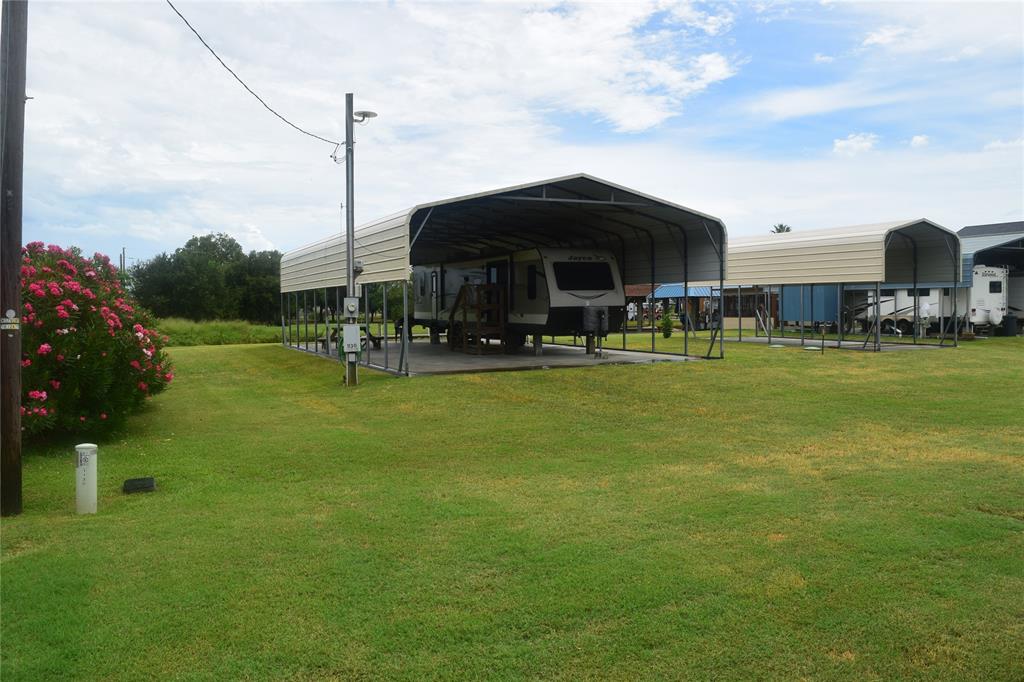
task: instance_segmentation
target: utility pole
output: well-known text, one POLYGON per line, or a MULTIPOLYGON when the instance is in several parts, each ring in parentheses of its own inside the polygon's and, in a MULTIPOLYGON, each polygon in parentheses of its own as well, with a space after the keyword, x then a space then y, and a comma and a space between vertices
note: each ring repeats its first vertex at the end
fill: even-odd
POLYGON ((3 0, 0 45, 0 198, 0 325, 0 514, 7 516, 20 514, 22 509, 21 423, 20 410, 22 388, 21 373, 22 344, 20 326, 22 308, 20 278, 22 238, 22 208, 24 140, 24 113, 26 96, 27 0, 3 0))
MULTIPOLYGON (((353 93, 347 93, 345 97, 346 103, 345 140, 346 194, 345 204, 346 220, 346 293, 345 310, 347 325, 354 325, 358 323, 358 298, 355 287, 354 232, 354 126, 353 93)), ((345 383, 348 387, 358 385, 358 369, 357 354, 349 349, 350 344, 346 342, 346 360, 345 383)), ((346 337, 352 337, 350 332, 346 337)))
POLYGON ((358 324, 359 302, 355 281, 358 275, 362 273, 362 267, 355 259, 354 186, 354 122, 362 123, 378 115, 373 111, 353 111, 353 93, 346 93, 345 158, 346 171, 345 230, 346 258, 346 294, 343 307, 346 321, 343 331, 343 350, 345 354, 345 385, 354 386, 358 384, 358 359, 361 331, 358 324))

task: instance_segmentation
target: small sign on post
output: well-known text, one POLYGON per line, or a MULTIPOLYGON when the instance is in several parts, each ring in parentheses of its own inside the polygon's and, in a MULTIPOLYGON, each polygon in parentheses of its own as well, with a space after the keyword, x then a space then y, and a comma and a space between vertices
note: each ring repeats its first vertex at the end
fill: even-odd
POLYGON ((95 514, 97 510, 97 471, 98 449, 97 445, 89 443, 76 445, 76 509, 78 514, 95 514))

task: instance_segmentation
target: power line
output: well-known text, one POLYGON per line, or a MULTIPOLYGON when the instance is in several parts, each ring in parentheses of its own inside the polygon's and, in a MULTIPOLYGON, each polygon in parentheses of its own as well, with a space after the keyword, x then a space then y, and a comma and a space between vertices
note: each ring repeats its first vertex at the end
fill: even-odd
POLYGON ((292 128, 308 136, 329 144, 335 145, 335 152, 342 143, 319 136, 304 129, 293 123, 272 108, 235 73, 222 59, 174 5, 170 0, 165 1, 206 48, 229 73, 254 97, 271 113, 292 128))

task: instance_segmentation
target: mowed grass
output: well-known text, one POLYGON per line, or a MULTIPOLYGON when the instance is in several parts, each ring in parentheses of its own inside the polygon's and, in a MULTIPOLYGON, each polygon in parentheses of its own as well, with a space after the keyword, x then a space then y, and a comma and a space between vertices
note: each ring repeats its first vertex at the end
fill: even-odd
POLYGON ((71 443, 30 446, 25 459, 25 514, 2 522, 2 675, 5 680, 128 679, 927 679, 1021 680, 1024 673, 1024 340, 995 339, 948 350, 816 353, 728 343, 727 360, 401 379, 365 372, 357 390, 343 389, 337 363, 270 345, 174 348, 178 379, 125 431, 100 443, 100 514, 75 516, 71 443), (155 475, 159 491, 130 497, 118 492, 124 478, 155 475))

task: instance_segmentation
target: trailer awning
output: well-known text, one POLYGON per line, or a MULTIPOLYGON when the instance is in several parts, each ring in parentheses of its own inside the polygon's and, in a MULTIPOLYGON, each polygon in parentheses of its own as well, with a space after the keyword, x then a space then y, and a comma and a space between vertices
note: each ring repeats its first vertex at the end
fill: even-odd
MULTIPOLYGON (((661 280, 717 280, 724 275, 728 235, 721 219, 584 174, 577 174, 423 204, 362 226, 355 231, 355 259, 362 261, 364 271, 357 283, 370 283, 406 279, 412 265, 495 257, 525 249, 543 247, 608 249, 618 257, 624 284, 638 284, 661 280)), ((340 234, 283 254, 281 265, 281 292, 287 292, 345 285, 345 240, 340 234)))
POLYGON ((926 219, 917 219, 828 229, 810 230, 733 239, 729 247, 727 285, 750 285, 930 281, 954 282, 960 277, 960 241, 955 233, 926 219))

